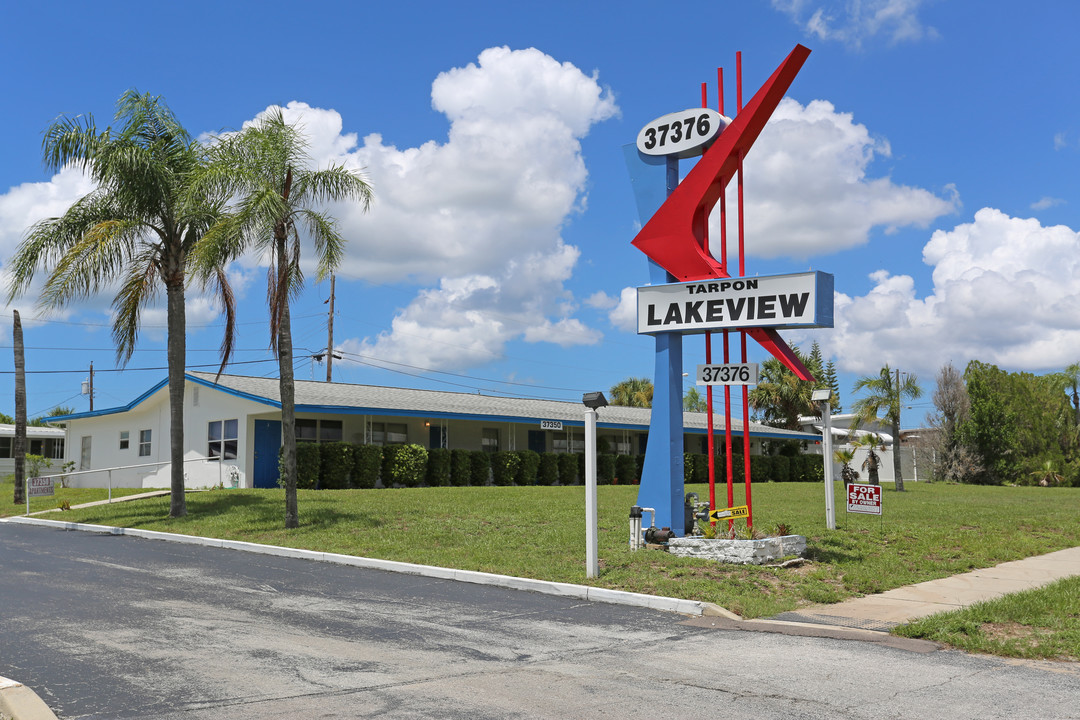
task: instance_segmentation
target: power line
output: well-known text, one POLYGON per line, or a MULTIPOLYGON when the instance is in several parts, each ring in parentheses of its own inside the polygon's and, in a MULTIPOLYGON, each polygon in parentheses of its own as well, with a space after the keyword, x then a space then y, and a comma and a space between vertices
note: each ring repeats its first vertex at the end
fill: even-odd
MULTIPOLYGON (((120 368, 95 370, 95 373, 116 373, 150 371, 169 371, 168 365, 160 367, 120 368)), ((27 370, 26 374, 86 374, 86 368, 71 370, 27 370)), ((230 362, 229 365, 242 365, 272 362, 277 362, 275 358, 268 359, 230 362)), ((200 368, 219 368, 221 363, 186 365, 185 368, 195 369, 200 368)), ((15 370, 10 371, 0 371, 0 374, 9 375, 14 374, 15 370)))

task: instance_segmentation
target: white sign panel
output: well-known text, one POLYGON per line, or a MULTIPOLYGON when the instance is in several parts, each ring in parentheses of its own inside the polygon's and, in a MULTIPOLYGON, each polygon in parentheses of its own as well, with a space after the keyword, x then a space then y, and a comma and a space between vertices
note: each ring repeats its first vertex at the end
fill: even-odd
POLYGON ((54 495, 54 485, 53 478, 49 477, 33 477, 28 479, 28 497, 50 496, 54 495))
POLYGON ((641 287, 637 289, 639 335, 662 332, 699 333, 713 330, 766 327, 779 329, 825 327, 833 327, 833 275, 821 272, 809 272, 789 275, 716 279, 704 281, 641 287))
POLYGON ((706 146, 712 142, 730 120, 716 111, 705 108, 696 108, 665 115, 650 122, 639 131, 636 143, 637 149, 643 154, 655 156, 666 156, 673 155, 679 158, 688 158, 702 154, 706 146))
POLYGON ((744 364, 705 364, 697 366, 697 385, 756 385, 758 381, 758 375, 759 367, 757 363, 746 363, 744 364))
POLYGON ((560 421, 546 420, 542 420, 540 423, 541 429, 545 430, 562 431, 563 429, 563 423, 560 421))

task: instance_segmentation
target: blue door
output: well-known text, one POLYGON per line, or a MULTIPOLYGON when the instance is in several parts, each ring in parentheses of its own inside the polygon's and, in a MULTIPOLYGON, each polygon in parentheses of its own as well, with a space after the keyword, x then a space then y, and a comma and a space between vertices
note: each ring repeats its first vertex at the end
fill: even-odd
POLYGON ((278 455, 281 444, 281 422, 272 420, 254 420, 254 464, 253 468, 254 478, 253 485, 257 488, 276 488, 279 477, 278 455))

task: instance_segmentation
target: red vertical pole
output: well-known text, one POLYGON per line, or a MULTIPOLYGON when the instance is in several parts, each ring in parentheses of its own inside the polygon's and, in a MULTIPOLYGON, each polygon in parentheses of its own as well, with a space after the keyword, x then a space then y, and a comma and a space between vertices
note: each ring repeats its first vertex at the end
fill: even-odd
MULTIPOLYGON (((727 503, 727 507, 733 507, 733 446, 731 400, 731 389, 730 385, 724 385, 725 422, 725 440, 727 503)), ((719 198, 721 241, 721 265, 727 273, 726 194, 721 194, 719 198)), ((719 67, 717 71, 718 83, 718 112, 724 115, 724 94, 723 69, 719 67)), ((728 330, 723 330, 723 359, 725 364, 730 363, 730 334, 728 330)), ((733 528, 734 520, 728 519, 729 531, 733 528)))
MULTIPOLYGON (((743 418, 743 452, 746 501, 748 510, 747 527, 752 530, 753 522, 751 483, 751 463, 749 430, 750 426, 748 400, 749 386, 743 386, 742 400, 743 418)), ((744 229, 744 190, 743 151, 740 150, 738 157, 738 183, 737 188, 738 212, 739 274, 743 278, 746 274, 745 268, 744 229)), ((742 108, 742 63, 741 52, 736 52, 737 94, 737 110, 741 112, 742 108)), ((747 344, 745 331, 740 331, 741 341, 741 363, 747 363, 747 344)))
MULTIPOLYGON (((706 385, 707 403, 707 443, 708 463, 709 511, 716 510, 715 497, 715 466, 713 396, 713 385, 706 385)), ((712 364, 712 344, 711 332, 705 332, 705 356, 706 364, 712 364)), ((703 249, 706 254, 710 254, 708 227, 708 218, 704 217, 703 249)), ((707 83, 702 82, 701 87, 701 100, 703 109, 708 107, 707 90, 707 83)))

